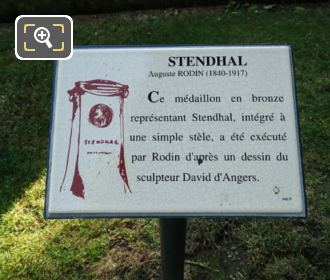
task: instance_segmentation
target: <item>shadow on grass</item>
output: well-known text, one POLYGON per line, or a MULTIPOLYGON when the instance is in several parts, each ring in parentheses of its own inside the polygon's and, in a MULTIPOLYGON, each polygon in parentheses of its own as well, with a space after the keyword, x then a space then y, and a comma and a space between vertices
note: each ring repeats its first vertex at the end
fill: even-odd
POLYGON ((45 171, 45 156, 42 154, 30 153, 21 149, 8 145, 2 145, 0 152, 1 161, 0 166, 0 170, 2 178, 0 193, 1 198, 0 205, 0 215, 5 213, 11 206, 13 202, 20 198, 26 188, 39 178, 41 173, 45 171))
POLYGON ((5 213, 11 206, 13 202, 20 198, 25 189, 38 179, 45 170, 47 157, 48 130, 50 110, 52 67, 52 63, 48 62, 28 61, 19 61, 14 55, 12 48, 12 40, 8 40, 6 37, 14 38, 13 31, 0 33, 0 50, 1 54, 0 59, 0 74, 1 78, 0 105, 0 204, 0 214, 5 213))

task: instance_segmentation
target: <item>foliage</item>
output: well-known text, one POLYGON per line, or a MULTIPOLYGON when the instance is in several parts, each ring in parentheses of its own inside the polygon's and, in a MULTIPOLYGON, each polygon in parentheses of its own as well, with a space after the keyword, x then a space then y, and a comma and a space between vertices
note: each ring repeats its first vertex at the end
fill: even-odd
POLYGON ((174 8, 206 6, 223 5, 235 6, 248 5, 251 3, 262 3, 268 6, 273 6, 275 2, 282 4, 288 3, 325 2, 327 0, 276 0, 278 1, 270 0, 234 0, 164 0, 160 1, 148 0, 69 0, 56 0, 58 1, 46 0, 41 1, 35 0, 0 0, 0 22, 5 22, 14 21, 15 18, 20 15, 36 15, 53 14, 57 15, 66 14, 74 15, 85 14, 91 14, 110 13, 122 11, 129 11, 151 9, 155 9, 174 8))

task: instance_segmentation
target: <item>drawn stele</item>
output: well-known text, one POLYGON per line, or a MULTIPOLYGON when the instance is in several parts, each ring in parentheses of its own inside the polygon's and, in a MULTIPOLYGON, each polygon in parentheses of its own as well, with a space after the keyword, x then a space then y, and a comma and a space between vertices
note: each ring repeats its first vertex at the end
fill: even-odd
MULTIPOLYGON (((124 188, 124 192, 132 192, 128 182, 128 178, 126 170, 124 151, 124 120, 123 116, 124 108, 124 100, 129 94, 127 85, 121 84, 113 81, 96 79, 97 80, 83 81, 78 81, 72 89, 68 90, 69 100, 72 104, 72 108, 71 129, 69 139, 69 144, 67 152, 67 157, 63 179, 60 188, 60 192, 70 186, 70 190, 74 196, 85 198, 85 184, 79 168, 80 144, 80 137, 82 118, 81 108, 84 103, 84 96, 89 96, 96 100, 98 96, 104 100, 117 100, 112 104, 117 104, 116 111, 119 115, 119 118, 116 117, 120 131, 120 138, 118 141, 120 148, 115 150, 118 156, 119 161, 117 166, 119 174, 123 182, 124 188), (67 176, 69 174, 73 174, 73 177, 67 176)), ((89 123, 98 128, 103 129, 110 127, 114 117, 114 110, 104 103, 99 103, 90 107, 88 118, 89 123)))

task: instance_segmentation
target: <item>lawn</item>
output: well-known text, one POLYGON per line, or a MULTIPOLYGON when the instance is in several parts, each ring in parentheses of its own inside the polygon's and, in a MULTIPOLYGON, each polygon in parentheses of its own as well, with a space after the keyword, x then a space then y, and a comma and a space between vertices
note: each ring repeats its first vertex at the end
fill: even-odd
MULTIPOLYGON (((304 157, 308 205, 308 216, 307 220, 271 219, 249 219, 245 220, 221 219, 189 219, 186 254, 186 279, 227 279, 236 280, 251 279, 256 280, 312 279, 323 280, 330 279, 330 118, 330 79, 329 72, 330 50, 330 4, 321 5, 273 7, 253 6, 238 9, 235 5, 210 9, 172 10, 111 15, 74 17, 74 43, 78 45, 101 44, 222 44, 255 43, 290 43, 293 47, 304 157)), ((160 265, 158 223, 156 219, 44 220, 43 215, 44 195, 53 64, 49 62, 29 61, 18 61, 14 54, 14 24, 2 24, 0 28, 0 223, 0 279, 160 279, 160 265)))

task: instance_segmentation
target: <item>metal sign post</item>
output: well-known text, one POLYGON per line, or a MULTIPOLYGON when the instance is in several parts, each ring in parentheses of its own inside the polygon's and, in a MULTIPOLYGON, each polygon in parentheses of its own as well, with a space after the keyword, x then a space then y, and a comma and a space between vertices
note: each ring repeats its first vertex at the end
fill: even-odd
POLYGON ((162 272, 163 280, 184 280, 184 270, 185 248, 186 229, 187 219, 183 218, 177 218, 175 219, 160 219, 160 234, 161 246, 162 268, 162 272))

